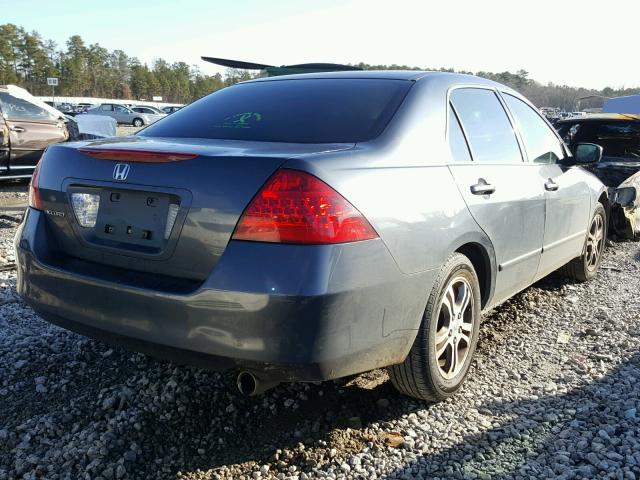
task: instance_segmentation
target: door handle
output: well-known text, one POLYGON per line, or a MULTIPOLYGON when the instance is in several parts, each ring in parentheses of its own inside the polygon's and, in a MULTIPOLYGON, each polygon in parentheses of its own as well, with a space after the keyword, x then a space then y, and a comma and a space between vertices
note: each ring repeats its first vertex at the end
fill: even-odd
POLYGON ((477 195, 489 195, 495 193, 495 187, 491 184, 485 182, 481 182, 471 186, 470 189, 472 194, 477 195))
POLYGON ((10 130, 14 132, 21 133, 26 131, 26 129, 22 127, 17 126, 13 126, 9 128, 11 129, 10 130))
POLYGON ((550 191, 557 191, 559 187, 560 186, 551 179, 550 179, 544 184, 545 190, 550 191))

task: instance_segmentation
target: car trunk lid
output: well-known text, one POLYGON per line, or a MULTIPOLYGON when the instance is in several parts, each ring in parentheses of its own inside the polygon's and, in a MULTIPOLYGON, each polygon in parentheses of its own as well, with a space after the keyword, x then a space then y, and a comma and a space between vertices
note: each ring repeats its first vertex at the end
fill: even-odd
POLYGON ((200 281, 208 276, 227 246, 237 222, 244 209, 268 178, 289 158, 351 148, 353 144, 335 144, 309 145, 254 142, 186 140, 129 137, 78 144, 59 145, 50 149, 41 167, 40 182, 43 210, 48 211, 47 224, 60 254, 77 260, 150 274, 164 275, 200 281), (94 225, 83 226, 80 221, 77 198, 100 199, 94 225))

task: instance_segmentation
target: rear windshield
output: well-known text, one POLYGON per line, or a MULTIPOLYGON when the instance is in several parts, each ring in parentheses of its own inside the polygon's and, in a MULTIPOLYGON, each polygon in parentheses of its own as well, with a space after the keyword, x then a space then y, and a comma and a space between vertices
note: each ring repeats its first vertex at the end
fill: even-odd
POLYGON ((259 82, 240 84, 220 90, 181 109, 143 131, 139 135, 149 137, 199 138, 300 143, 347 143, 367 141, 377 137, 386 126, 413 83, 403 80, 363 79, 297 79, 259 82))

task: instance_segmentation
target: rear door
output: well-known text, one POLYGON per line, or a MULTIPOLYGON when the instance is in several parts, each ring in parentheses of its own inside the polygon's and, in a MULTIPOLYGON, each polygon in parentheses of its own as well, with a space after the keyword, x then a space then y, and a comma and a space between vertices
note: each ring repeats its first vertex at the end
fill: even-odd
POLYGON ((10 153, 9 158, 9 169, 12 174, 19 175, 21 171, 33 169, 39 160, 44 150, 49 144, 63 142, 69 137, 63 121, 55 118, 46 110, 23 99, 15 97, 6 92, 0 92, 0 107, 5 120, 8 133, 10 153))
POLYGON ((134 115, 129 109, 123 106, 119 105, 113 105, 114 116, 118 123, 123 123, 127 124, 132 122, 134 115))
POLYGON ((581 253, 585 239, 591 208, 591 196, 590 189, 585 180, 585 173, 578 167, 560 167, 560 161, 565 156, 559 137, 535 109, 520 99, 508 94, 502 94, 505 102, 519 127, 529 162, 536 166, 539 175, 543 180, 546 203, 545 228, 542 257, 537 277, 540 278, 560 267, 581 253))
POLYGON ((493 304, 504 300, 532 283, 537 270, 542 248, 545 214, 545 201, 543 187, 535 166, 524 162, 517 136, 500 99, 494 90, 481 88, 457 88, 450 93, 449 138, 453 160, 450 169, 470 211, 476 221, 489 237, 494 247, 498 269, 493 304))

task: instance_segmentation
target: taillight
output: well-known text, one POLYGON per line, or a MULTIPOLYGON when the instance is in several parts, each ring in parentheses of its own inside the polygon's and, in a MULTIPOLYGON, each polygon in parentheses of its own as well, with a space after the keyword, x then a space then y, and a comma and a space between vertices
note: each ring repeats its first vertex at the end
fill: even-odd
POLYGON ((197 154, 189 153, 164 152, 156 151, 131 150, 104 148, 89 147, 87 148, 80 148, 79 152, 83 154, 94 158, 108 160, 138 163, 164 163, 188 160, 192 159, 198 156, 197 154))
POLYGON ((266 242, 304 244, 324 244, 352 242, 377 238, 377 233, 363 215, 341 195, 322 181, 307 173, 295 170, 281 169, 276 172, 252 200, 240 218, 233 235, 232 239, 266 242))
POLYGON ((32 176, 29 188, 28 203, 29 207, 40 210, 42 208, 42 204, 40 196, 39 181, 40 161, 36 166, 32 176))

